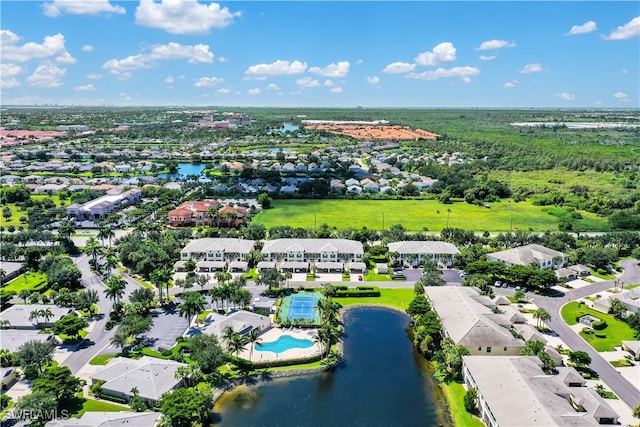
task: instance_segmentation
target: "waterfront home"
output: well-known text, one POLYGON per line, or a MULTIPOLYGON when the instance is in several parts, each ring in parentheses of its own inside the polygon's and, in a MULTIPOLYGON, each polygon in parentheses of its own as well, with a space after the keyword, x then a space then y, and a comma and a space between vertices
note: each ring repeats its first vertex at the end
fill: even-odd
POLYGON ((460 287, 438 286, 425 288, 427 297, 441 321, 443 334, 452 339, 455 345, 462 345, 473 355, 519 355, 525 344, 523 340, 516 338, 510 331, 513 324, 503 315, 493 311, 495 305, 489 297, 481 295, 475 288, 467 287, 460 287))
MULTIPOLYGON (((297 270, 301 272, 306 272, 305 264, 314 263, 319 272, 343 272, 345 268, 345 263, 361 263, 364 252, 362 242, 344 239, 278 239, 265 241, 262 251, 264 261, 278 263, 280 268, 297 270)), ((358 264, 353 267, 362 267, 358 264)), ((349 264, 345 269, 350 269, 349 264)))
POLYGON ((134 359, 119 357, 111 359, 106 366, 91 376, 91 385, 95 384, 99 381, 105 381, 100 388, 107 395, 125 399, 128 403, 134 395, 132 389, 137 387, 137 395, 150 406, 156 406, 164 393, 177 389, 183 385, 182 379, 175 379, 175 373, 179 367, 187 366, 186 364, 170 360, 165 360, 146 356, 139 359, 134 359))
POLYGON ((611 407, 595 390, 585 387, 586 382, 573 367, 557 367, 557 375, 546 375, 542 369, 542 362, 535 356, 473 356, 463 356, 463 370, 464 380, 468 388, 476 388, 478 393, 478 407, 482 421, 489 427, 506 426, 597 426, 603 424, 617 424, 619 416, 611 407))
POLYGON ((47 423, 45 427, 112 427, 117 426, 156 427, 162 415, 158 412, 135 412, 131 411, 109 412, 100 412, 88 411, 83 413, 81 417, 77 418, 55 419, 47 423))
MULTIPOLYGON (((0 313, 0 320, 4 321, 8 321, 8 328, 21 329, 41 329, 53 326, 53 323, 74 310, 72 308, 60 307, 50 304, 17 304, 8 308, 0 313), (40 316, 36 317, 31 314, 46 310, 50 310, 52 315, 47 318, 40 316)), ((7 331, 2 331, 3 336, 2 340, 4 344, 4 333, 7 331)))
POLYGON ((221 341, 225 328, 229 326, 237 333, 244 335, 255 329, 262 332, 271 328, 271 321, 269 317, 248 311, 242 310, 233 310, 225 314, 210 313, 205 320, 205 326, 203 333, 210 335, 215 335, 221 341))

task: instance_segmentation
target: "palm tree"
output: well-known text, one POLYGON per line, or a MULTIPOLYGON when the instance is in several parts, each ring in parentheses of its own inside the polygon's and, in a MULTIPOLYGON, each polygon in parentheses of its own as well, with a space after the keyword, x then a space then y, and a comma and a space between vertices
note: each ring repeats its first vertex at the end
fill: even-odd
POLYGON ((321 298, 323 299, 318 300, 316 307, 319 311, 322 324, 327 324, 333 326, 337 326, 339 323, 339 311, 340 307, 339 304, 332 301, 326 298, 321 298))
POLYGON ((202 295, 202 294, 195 292, 187 292, 183 294, 183 301, 179 307, 179 313, 180 317, 185 317, 188 321, 190 325, 191 318, 195 315, 196 317, 196 326, 199 324, 197 316, 205 310, 206 306, 206 301, 202 295))
POLYGON ((285 271, 283 275, 286 280, 286 285, 288 289, 289 286, 289 281, 293 276, 292 272, 287 270, 288 271, 285 271))
POLYGON ((227 342, 227 349, 231 354, 236 353, 237 365, 240 366, 239 361, 239 352, 244 348, 247 343, 247 339, 238 333, 234 333, 227 342))
POLYGON ((104 292, 106 296, 114 301, 114 305, 117 304, 124 295, 126 290, 126 282, 121 275, 112 275, 108 280, 106 284, 107 287, 104 292))
POLYGON ((109 226, 101 226, 98 231, 97 238, 102 241, 104 246, 104 241, 108 239, 109 245, 110 248, 111 246, 111 242, 113 237, 115 237, 115 231, 109 226))
POLYGON ((331 346, 339 341, 340 337, 340 333, 338 329, 327 324, 326 324, 317 330, 317 334, 313 336, 313 341, 321 345, 323 357, 326 357, 325 352, 328 356, 331 346))
POLYGON ((163 298, 162 293, 162 287, 165 286, 167 291, 166 294, 168 299, 169 293, 169 286, 172 280, 173 272, 169 267, 165 269, 157 270, 150 274, 150 278, 152 282, 158 288, 160 301, 162 303, 163 298))
POLYGON ((545 322, 551 319, 551 315, 543 308, 537 308, 533 313, 533 318, 537 320, 536 326, 539 328, 543 326, 545 322))
POLYGON ((247 342, 251 344, 250 353, 250 361, 252 361, 252 354, 256 344, 260 344, 262 342, 262 338, 260 338, 260 332, 259 330, 255 328, 251 330, 247 336, 247 342))
POLYGON ((0 319, 0 329, 8 329, 11 325, 11 324, 10 320, 6 319, 0 319))
POLYGON ((216 304, 215 305, 217 311, 219 308, 217 302, 218 301, 222 301, 224 298, 222 288, 218 287, 213 287, 209 292, 210 297, 211 295, 212 304, 216 304))
POLYGON ((175 379, 184 381, 185 385, 189 387, 194 385, 200 382, 203 378, 203 374, 200 367, 196 365, 188 365, 184 366, 181 366, 177 368, 174 374, 175 379))
POLYGON ((40 317, 43 317, 46 324, 50 322, 48 321, 54 317, 54 315, 52 311, 51 308, 48 308, 40 310, 40 317))
POLYGON ((113 270, 117 268, 119 263, 117 257, 113 255, 108 255, 106 258, 105 264, 106 272, 108 276, 111 276, 113 270))
POLYGON ((229 305, 229 301, 231 298, 233 294, 235 289, 232 285, 228 283, 224 283, 220 288, 221 289, 221 293, 224 299, 224 302, 226 302, 226 306, 228 309, 229 305))
POLYGON ((61 222, 58 228, 58 234, 59 238, 66 240, 69 240, 71 236, 75 233, 76 229, 75 226, 75 222, 72 220, 68 219, 61 222))
POLYGON ((221 338, 223 339, 221 340, 228 344, 236 332, 234 331, 232 326, 228 325, 223 329, 221 338))
POLYGON ((132 389, 131 387, 130 393, 134 396, 132 397, 137 397, 139 395, 139 391, 137 387, 135 385, 132 389))
POLYGON ((29 317, 29 321, 31 321, 36 320, 36 324, 40 323, 39 322, 39 318, 41 315, 41 310, 32 310, 30 313, 29 317))
POLYGON ((102 254, 103 250, 102 246, 100 244, 94 237, 90 237, 86 244, 84 249, 85 253, 91 256, 93 261, 94 265, 97 265, 97 257, 102 254))

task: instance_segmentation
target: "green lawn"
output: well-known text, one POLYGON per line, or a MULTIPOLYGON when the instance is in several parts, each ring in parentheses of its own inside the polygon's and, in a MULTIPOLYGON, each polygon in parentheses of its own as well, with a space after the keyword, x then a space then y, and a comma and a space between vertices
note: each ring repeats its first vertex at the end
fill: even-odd
MULTIPOLYGON (((430 231, 439 231, 447 226, 469 230, 497 232, 513 229, 542 231, 558 229, 559 217, 543 211, 544 207, 535 206, 528 202, 517 203, 505 201, 490 204, 490 208, 481 207, 461 202, 446 205, 434 200, 346 200, 274 200, 272 209, 264 210, 254 216, 253 220, 268 227, 288 225, 294 227, 313 228, 324 223, 341 229, 365 227, 378 230, 387 229, 394 224, 401 224, 409 231, 422 231, 426 228, 430 231)), ((591 224, 587 230, 607 230, 607 220, 585 212, 581 212, 583 219, 591 224)))
POLYGON ((104 355, 99 355, 90 360, 89 363, 91 365, 106 365, 109 360, 117 356, 116 354, 102 354, 104 355))
POLYGON ((370 269, 364 277, 364 281, 370 281, 379 282, 388 281, 392 281, 392 280, 389 275, 390 274, 377 274, 374 269, 370 269))
POLYGON ((31 291, 36 290, 41 290, 46 284, 47 279, 46 274, 38 272, 28 272, 9 282, 3 289, 8 292, 13 290, 17 295, 22 290, 27 290, 31 291))
POLYGON ((446 398, 453 421, 455 426, 474 427, 483 427, 484 423, 477 418, 469 414, 464 407, 464 398, 466 391, 461 383, 451 382, 449 383, 440 383, 440 385, 446 398))
POLYGON ((130 411, 131 409, 129 406, 92 399, 83 398, 81 391, 70 401, 65 404, 63 409, 68 411, 70 417, 74 418, 76 417, 80 417, 86 412, 109 412, 130 411))
POLYGON ((389 306, 405 311, 408 307, 410 302, 414 299, 415 295, 412 289, 407 289, 403 288, 399 289, 394 289, 380 288, 381 296, 379 297, 358 297, 336 298, 334 300, 344 306, 360 304, 369 304, 389 306))
POLYGON ((586 307, 586 305, 581 305, 576 302, 571 302, 562 307, 561 315, 567 325, 573 325, 577 324, 576 317, 581 315, 588 314, 603 320, 607 321, 607 327, 600 331, 595 331, 591 335, 580 331, 580 336, 592 346, 597 351, 613 351, 615 347, 619 347, 622 340, 634 340, 635 335, 633 329, 624 322, 618 320, 611 316, 586 307), (602 338, 595 336, 595 333, 604 333, 606 336, 602 338))

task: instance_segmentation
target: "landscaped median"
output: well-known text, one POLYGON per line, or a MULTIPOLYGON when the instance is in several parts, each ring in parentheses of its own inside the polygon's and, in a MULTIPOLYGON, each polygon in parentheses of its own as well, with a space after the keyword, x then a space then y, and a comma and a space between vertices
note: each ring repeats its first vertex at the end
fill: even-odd
POLYGON ((597 322, 593 324, 593 329, 585 326, 578 334, 598 352, 609 351, 613 351, 615 347, 620 347, 623 340, 634 340, 635 336, 632 328, 624 322, 616 319, 612 316, 587 307, 585 303, 576 301, 565 304, 562 308, 561 313, 562 319, 570 326, 578 324, 581 317, 588 315, 595 317, 604 322, 597 322))

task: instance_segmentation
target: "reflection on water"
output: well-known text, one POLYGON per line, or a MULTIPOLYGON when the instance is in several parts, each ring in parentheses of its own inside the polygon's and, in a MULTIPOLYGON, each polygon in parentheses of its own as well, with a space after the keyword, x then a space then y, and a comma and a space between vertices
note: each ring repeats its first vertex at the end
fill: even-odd
POLYGON ((223 395, 216 403, 214 410, 219 415, 219 425, 226 426, 368 426, 428 426, 451 425, 443 398, 432 376, 432 371, 426 361, 415 350, 406 332, 410 319, 401 313, 379 308, 363 308, 349 311, 345 318, 345 326, 350 333, 345 339, 345 362, 332 371, 291 379, 278 379, 257 385, 243 386, 223 395))

